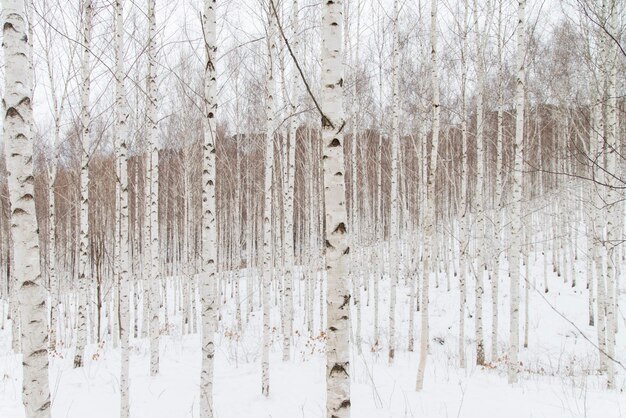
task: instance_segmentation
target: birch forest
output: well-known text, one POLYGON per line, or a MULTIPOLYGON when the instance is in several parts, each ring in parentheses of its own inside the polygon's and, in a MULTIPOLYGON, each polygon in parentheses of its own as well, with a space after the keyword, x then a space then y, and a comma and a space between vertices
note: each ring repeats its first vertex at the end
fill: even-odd
POLYGON ((620 418, 626 414, 626 1, 611 0, 0 0, 2 27, 0 74, 3 110, 0 167, 0 418, 415 418, 620 418))

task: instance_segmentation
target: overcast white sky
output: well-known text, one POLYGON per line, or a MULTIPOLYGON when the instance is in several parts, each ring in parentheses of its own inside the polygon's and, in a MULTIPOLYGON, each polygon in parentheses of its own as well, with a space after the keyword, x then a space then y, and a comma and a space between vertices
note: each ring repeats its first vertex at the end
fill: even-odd
MULTIPOLYGON (((73 66, 68 66, 70 51, 78 46, 75 41, 78 22, 78 0, 34 0, 38 12, 34 14, 35 30, 35 55, 36 87, 34 99, 34 111, 39 132, 46 136, 53 125, 51 94, 47 63, 48 59, 53 60, 54 82, 59 96, 66 78, 70 77, 64 124, 66 130, 78 108, 80 49, 74 51, 73 66), (52 38, 51 46, 46 46, 46 37, 52 38)), ((172 81, 171 70, 179 63, 181 55, 195 56, 198 63, 203 51, 198 49, 201 37, 200 14, 201 0, 157 0, 157 17, 160 33, 159 42, 162 47, 159 60, 163 64, 159 71, 162 82, 160 86, 161 111, 167 111, 172 81)), ((264 36, 264 18, 261 0, 225 0, 218 2, 218 56, 222 57, 218 63, 219 83, 227 87, 221 89, 220 101, 228 103, 232 98, 225 69, 230 51, 236 46, 264 36)), ((92 99, 94 116, 105 123, 111 123, 109 107, 112 103, 114 87, 109 69, 113 67, 112 30, 112 3, 108 0, 95 0, 97 10, 95 19, 94 38, 93 78, 92 99)), ((388 23, 392 8, 392 0, 351 0, 351 15, 356 10, 357 2, 361 4, 361 32, 358 36, 362 59, 371 64, 371 50, 376 42, 374 36, 384 35, 387 43, 391 39, 388 23)), ((132 80, 145 72, 145 64, 139 54, 145 42, 146 5, 144 0, 130 0, 126 2, 127 56, 127 69, 129 73, 128 90, 132 91, 132 80)), ((314 19, 319 12, 319 0, 300 0, 302 21, 303 38, 311 45, 301 58, 308 65, 315 65, 317 44, 309 42, 317 37, 314 19)), ((541 31, 549 31, 550 25, 562 17, 563 2, 556 0, 531 0, 527 13, 531 22, 539 17, 541 31)), ((463 6, 456 0, 439 1, 440 39, 441 47, 452 47, 456 41, 451 34, 454 9, 463 6)), ((422 31, 429 30, 429 1, 399 0, 402 20, 420 30, 416 22, 419 6, 423 8, 422 31)), ((266 44, 262 40, 245 45, 248 56, 256 55, 261 63, 266 44)), ((508 32, 514 31, 516 1, 506 0, 509 17, 508 32)), ((355 23, 351 33, 356 38, 355 23)), ((290 19, 290 12, 286 9, 286 18, 290 19)), ((387 55, 392 51, 386 45, 387 55)))

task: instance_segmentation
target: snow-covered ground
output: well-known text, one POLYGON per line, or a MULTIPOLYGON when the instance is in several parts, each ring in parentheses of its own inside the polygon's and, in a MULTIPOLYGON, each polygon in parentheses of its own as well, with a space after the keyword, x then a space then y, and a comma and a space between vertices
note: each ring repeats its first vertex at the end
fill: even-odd
MULTIPOLYGON (((458 365, 458 290, 453 278, 452 290, 448 292, 444 281, 435 289, 433 276, 431 294, 431 348, 423 392, 415 393, 419 340, 413 353, 407 351, 408 317, 407 291, 401 284, 398 288, 398 346, 395 363, 390 366, 387 360, 388 281, 381 283, 380 321, 381 345, 373 350, 373 303, 366 304, 367 296, 363 293, 363 351, 360 356, 353 348, 352 367, 352 418, 418 417, 423 418, 472 417, 543 418, 615 418, 626 416, 626 372, 617 365, 617 391, 605 391, 605 378, 596 372, 599 361, 596 347, 596 329, 587 325, 587 292, 583 275, 575 289, 555 276, 550 279, 551 291, 544 297, 531 289, 529 347, 521 350, 521 382, 515 386, 508 386, 504 358, 486 367, 474 367, 473 283, 469 282, 466 326, 468 368, 460 369, 458 365), (560 316, 557 311, 573 322, 592 342, 587 341, 571 324, 560 316)), ((325 417, 325 363, 323 338, 307 338, 301 309, 296 308, 298 314, 292 361, 285 363, 281 360, 281 340, 277 308, 273 312, 275 331, 270 370, 270 398, 261 397, 260 363, 261 311, 255 311, 241 336, 234 332, 234 305, 223 306, 217 346, 215 373, 215 405, 217 418, 276 418, 325 417)), ((170 332, 161 339, 161 374, 155 378, 149 377, 149 353, 147 340, 134 340, 131 358, 131 416, 145 418, 199 417, 200 335, 181 335, 180 318, 172 314, 170 332)), ((91 418, 119 416, 119 350, 91 345, 84 369, 72 369, 73 349, 51 360, 50 376, 53 404, 53 417, 91 418)), ((8 328, 0 332, 0 418, 24 417, 21 401, 21 360, 10 352, 10 332, 8 328)), ((506 352, 508 337, 508 282, 500 282, 499 352, 506 352)), ((626 326, 624 308, 620 308, 616 353, 619 361, 626 365, 626 326)), ((490 359, 491 305, 489 282, 485 281, 484 309, 485 345, 490 359)), ((416 316, 416 338, 419 338, 419 316, 416 316)), ((626 306, 626 295, 622 292, 620 306, 626 306)), ((537 265, 532 269, 540 274, 541 268, 537 265)), ((242 278, 242 295, 246 295, 242 278)), ((522 304, 521 321, 525 317, 522 304)), ((315 326, 319 330, 319 314, 315 326)))

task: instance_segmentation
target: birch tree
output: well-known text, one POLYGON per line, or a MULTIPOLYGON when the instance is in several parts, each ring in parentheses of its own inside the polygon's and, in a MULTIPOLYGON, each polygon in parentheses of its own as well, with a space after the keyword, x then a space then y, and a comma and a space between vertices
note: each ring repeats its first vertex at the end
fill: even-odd
POLYGON ((210 418, 214 417, 213 402, 213 376, 215 348, 214 344, 216 297, 214 289, 215 284, 217 235, 216 222, 215 186, 216 174, 216 151, 215 142, 217 137, 216 116, 217 107, 216 90, 216 73, 215 62, 217 50, 216 35, 216 0, 205 0, 202 20, 203 28, 205 56, 204 85, 203 148, 202 186, 202 279, 201 286, 202 308, 202 360, 201 383, 201 409, 203 417, 210 418))
POLYGON ((487 5, 486 22, 484 29, 480 28, 479 19, 478 1, 474 0, 474 23, 476 39, 476 71, 477 75, 476 110, 476 186, 475 200, 476 222, 476 262, 477 260, 475 295, 475 333, 477 349, 476 363, 484 366, 485 360, 483 330, 483 313, 484 275, 487 268, 486 258, 483 251, 486 224, 484 216, 484 197, 485 179, 484 150, 484 106, 483 102, 485 73, 484 52, 485 39, 488 32, 490 9, 489 1, 487 5))
MULTIPOLYGON (((606 112, 606 169, 607 197, 606 238, 605 245, 607 254, 606 291, 606 354, 609 359, 607 363, 607 389, 615 389, 615 366, 614 362, 616 341, 615 336, 617 328, 617 315, 616 304, 620 286, 616 286, 617 268, 615 242, 619 240, 617 228, 620 216, 624 215, 618 211, 620 197, 618 197, 615 187, 616 182, 614 178, 617 172, 619 149, 617 119, 617 85, 618 57, 617 44, 610 39, 606 39, 607 46, 604 50, 605 56, 603 61, 604 71, 607 75, 606 82, 607 107, 606 112)), ((607 35, 602 34, 608 38, 610 34, 617 33, 617 1, 609 0, 608 5, 609 12, 607 18, 607 35)))
POLYGON ((359 248, 357 234, 359 230, 359 182, 358 152, 360 139, 359 112, 359 106, 357 93, 357 89, 359 73, 359 48, 360 42, 359 38, 361 31, 361 1, 356 0, 356 36, 347 36, 348 40, 351 44, 353 77, 352 84, 352 123, 351 160, 351 227, 353 232, 350 236, 352 241, 352 245, 355 249, 352 254, 350 263, 353 288, 354 303, 356 310, 356 319, 355 342, 359 355, 362 351, 361 322, 362 311, 361 302, 361 277, 362 271, 358 269, 360 260, 359 256, 364 249, 359 248))
POLYGON ((2 0, 3 46, 5 64, 4 107, 4 141, 8 178, 11 225, 15 262, 14 266, 20 311, 20 323, 23 373, 22 388, 22 400, 27 418, 48 418, 51 414, 51 401, 48 377, 48 342, 46 301, 47 295, 42 283, 40 268, 40 252, 38 238, 38 227, 35 209, 33 165, 33 143, 34 123, 32 107, 32 95, 33 77, 32 56, 28 50, 28 24, 24 14, 25 6, 23 0, 2 0))
POLYGON ((513 384, 518 382, 519 325, 519 304, 520 300, 519 289, 520 280, 521 228, 522 190, 522 161, 524 130, 524 86, 525 68, 524 64, 525 48, 525 0, 518 0, 518 21, 516 31, 517 40, 516 59, 516 66, 517 74, 515 99, 516 107, 515 134, 515 145, 511 221, 511 245, 509 258, 510 280, 510 328, 508 370, 508 382, 513 384))
POLYGON ((157 110, 156 57, 156 18, 155 14, 156 0, 147 0, 148 31, 148 44, 147 48, 148 58, 147 93, 147 109, 146 122, 147 140, 149 148, 149 186, 150 190, 148 204, 149 204, 150 274, 148 281, 149 294, 143 296, 148 298, 150 354, 150 376, 156 376, 159 372, 159 335, 160 331, 159 318, 159 296, 158 291, 160 280, 159 227, 158 211, 159 199, 159 147, 157 135, 157 110))
POLYGON ((388 358, 390 363, 392 363, 395 355, 395 328, 396 290, 398 279, 398 258, 399 232, 398 227, 399 209, 398 164, 400 143, 398 130, 399 114, 398 85, 398 51, 399 47, 398 32, 398 7, 397 0, 394 0, 393 7, 392 76, 392 121, 391 144, 392 155, 391 158, 391 187, 390 252, 390 276, 391 284, 390 288, 389 337, 389 349, 388 358))
POLYGON ((116 90, 115 94, 117 166, 119 171, 118 181, 120 190, 119 217, 120 232, 117 236, 120 256, 119 285, 121 360, 120 384, 121 392, 120 416, 126 418, 130 416, 130 386, 129 382, 130 354, 130 300, 129 259, 130 255, 129 240, 129 209, 128 186, 128 125, 129 113, 126 100, 124 54, 124 0, 115 0, 115 76, 116 90))
POLYGON ((91 76, 90 61, 90 53, 93 5, 91 0, 82 0, 83 9, 82 22, 82 47, 83 45, 81 68, 82 77, 81 96, 81 144, 82 148, 81 157, 80 186, 80 242, 79 246, 80 260, 80 266, 78 286, 78 298, 77 341, 74 362, 74 368, 83 366, 83 358, 87 337, 87 322, 86 318, 90 277, 90 264, 88 247, 89 243, 89 187, 90 133, 91 116, 90 109, 91 76))
POLYGON ((263 268, 262 272, 263 322, 262 353, 262 396, 269 396, 269 353, 271 341, 270 291, 273 276, 272 243, 272 202, 274 155, 274 135, 275 125, 274 121, 275 103, 275 64, 274 60, 276 56, 276 36, 275 3, 271 0, 267 12, 268 21, 267 32, 267 38, 268 58, 266 72, 266 120, 264 170, 264 189, 263 223, 263 268))
POLYGON ((435 176, 437 165, 439 141, 440 117, 439 78, 438 69, 437 34, 437 0, 431 0, 431 25, 430 29, 431 43, 431 70, 433 122, 431 147, 430 148, 430 163, 428 170, 424 170, 427 176, 426 195, 426 210, 424 222, 423 286, 422 291, 422 308, 420 345, 420 354, 416 387, 416 391, 421 391, 423 387, 428 351, 429 329, 429 277, 434 248, 435 220, 435 176))
POLYGON ((498 359, 498 326, 499 320, 498 315, 500 254, 502 250, 502 216, 503 203, 502 194, 503 176, 502 172, 504 155, 503 154, 503 136, 504 106, 503 77, 503 58, 504 50, 503 43, 502 12, 503 0, 498 0, 497 43, 498 73, 497 76, 497 100, 496 154, 495 205, 495 215, 494 229, 495 233, 494 258, 494 264, 492 286, 492 330, 491 341, 492 345, 491 354, 491 361, 494 362, 498 359))
MULTIPOLYGON (((294 212, 293 207, 295 199, 295 166, 298 119, 297 115, 299 90, 297 69, 294 64, 291 77, 291 101, 290 105, 291 113, 291 119, 289 129, 289 140, 287 156, 287 184, 285 196, 285 267, 285 292, 284 296, 285 324, 283 343, 283 361, 290 360, 291 340, 293 329, 293 293, 295 253, 293 236, 294 232, 294 212)), ((295 54, 298 50, 299 39, 298 30, 298 0, 293 0, 291 8, 292 48, 295 54)))
POLYGON ((348 273, 347 268, 349 249, 347 237, 347 211, 345 203, 345 185, 344 146, 342 129, 344 125, 343 102, 343 67, 342 63, 343 7, 342 0, 331 2, 325 2, 323 6, 321 27, 322 39, 321 59, 322 67, 322 126, 325 220, 325 252, 327 284, 327 314, 326 389, 327 397, 326 412, 328 418, 348 418, 350 414, 350 377, 349 346, 350 296, 348 288, 348 273))
MULTIPOLYGON (((54 123, 52 150, 48 165, 48 243, 47 247, 48 275, 50 291, 50 350, 53 354, 56 350, 58 322, 60 295, 60 282, 57 270, 56 225, 57 221, 55 200, 56 196, 55 186, 59 162, 59 153, 61 146, 61 132, 62 120, 65 114, 69 93, 70 83, 72 76, 71 72, 77 45, 70 41, 64 46, 68 49, 67 58, 68 62, 61 61, 61 70, 57 71, 54 60, 54 46, 60 41, 56 30, 48 25, 43 25, 43 43, 45 63, 50 89, 47 96, 50 98, 52 115, 54 123)), ((60 5, 51 6, 47 4, 42 4, 43 10, 35 12, 56 17, 60 5)))
POLYGON ((467 253, 469 245, 467 226, 469 222, 467 210, 467 142, 468 137, 467 120, 467 38, 469 22, 468 21, 468 1, 464 0, 463 25, 461 31, 462 35, 461 56, 461 159, 460 197, 459 200, 460 222, 459 281, 459 362, 461 368, 465 368, 466 364, 465 351, 465 310, 467 290, 466 291, 467 257, 467 253))

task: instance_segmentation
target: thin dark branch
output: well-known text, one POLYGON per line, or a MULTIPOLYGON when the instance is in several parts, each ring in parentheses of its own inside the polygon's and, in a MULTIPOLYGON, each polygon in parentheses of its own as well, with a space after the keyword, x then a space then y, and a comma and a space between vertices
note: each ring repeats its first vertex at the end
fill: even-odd
POLYGON ((280 34, 284 41, 292 58, 297 69, 306 88, 309 95, 313 101, 322 118, 322 126, 327 124, 333 128, 335 128, 330 119, 326 117, 322 110, 309 85, 298 61, 285 34, 278 15, 274 2, 274 0, 270 0, 270 4, 278 26, 280 34))

